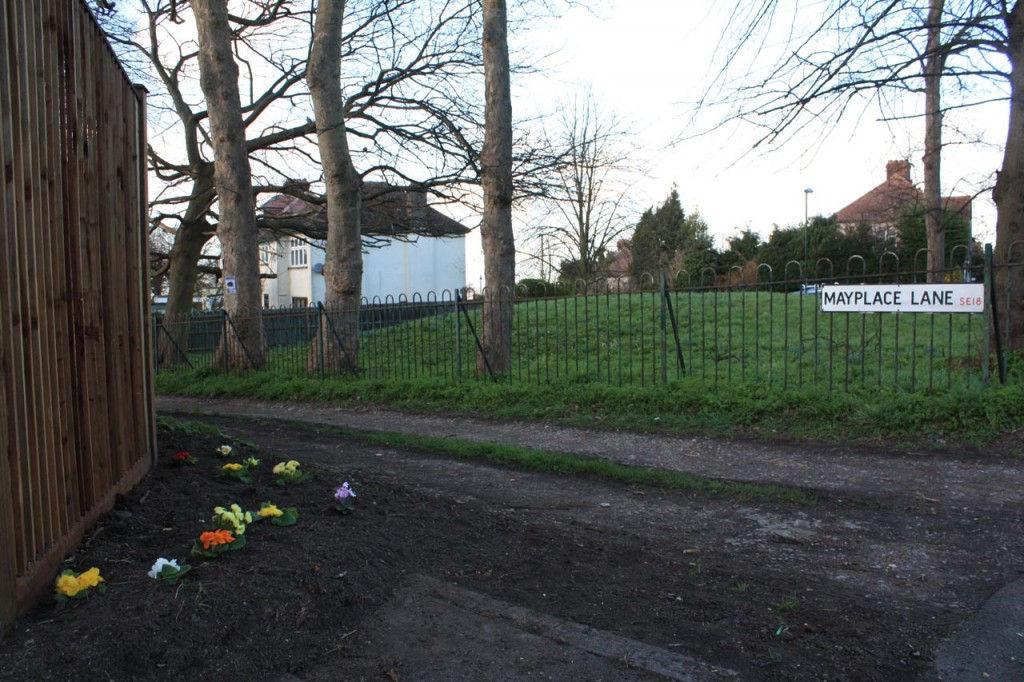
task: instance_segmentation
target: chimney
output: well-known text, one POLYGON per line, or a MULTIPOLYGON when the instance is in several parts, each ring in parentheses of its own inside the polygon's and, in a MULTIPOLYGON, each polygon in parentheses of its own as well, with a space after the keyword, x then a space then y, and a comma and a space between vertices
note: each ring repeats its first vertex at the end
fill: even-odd
POLYGON ((888 184, 911 184, 910 171, 911 163, 906 160, 894 160, 888 162, 886 166, 888 184))
POLYGON ((285 180, 285 181, 283 186, 286 192, 289 189, 295 188, 304 192, 309 191, 311 184, 309 181, 301 179, 292 179, 290 178, 285 180))

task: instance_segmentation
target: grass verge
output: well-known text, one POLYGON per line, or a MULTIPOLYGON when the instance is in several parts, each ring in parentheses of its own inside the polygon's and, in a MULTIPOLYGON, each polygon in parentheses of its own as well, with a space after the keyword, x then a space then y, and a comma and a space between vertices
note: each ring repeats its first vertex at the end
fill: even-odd
POLYGON ((523 448, 504 444, 483 443, 446 438, 354 429, 287 420, 262 420, 328 436, 355 440, 368 444, 445 454, 466 460, 486 462, 506 467, 565 476, 582 475, 602 480, 666 490, 703 492, 745 501, 769 501, 805 505, 815 504, 819 499, 817 493, 796 487, 724 481, 677 471, 630 466, 603 459, 523 448))
POLYGON ((1024 385, 912 393, 877 388, 846 392, 815 388, 787 390, 761 385, 707 385, 695 379, 643 387, 565 381, 545 386, 486 382, 449 382, 418 380, 329 379, 313 381, 266 371, 244 375, 174 372, 157 375, 157 391, 162 394, 201 397, 230 397, 282 401, 306 401, 344 405, 372 405, 421 412, 438 412, 507 420, 541 420, 580 427, 705 434, 720 437, 739 435, 764 439, 795 438, 826 441, 894 442, 914 445, 957 442, 983 447, 1000 435, 1024 427, 1024 385))

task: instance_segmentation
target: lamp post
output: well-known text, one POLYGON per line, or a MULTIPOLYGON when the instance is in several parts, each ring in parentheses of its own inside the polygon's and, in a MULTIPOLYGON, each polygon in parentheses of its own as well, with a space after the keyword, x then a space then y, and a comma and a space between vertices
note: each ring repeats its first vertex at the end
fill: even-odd
POLYGON ((808 210, 809 204, 809 196, 814 190, 809 187, 804 189, 805 199, 805 217, 803 229, 803 235, 804 239, 803 250, 804 276, 806 282, 808 271, 808 232, 809 214, 808 210))

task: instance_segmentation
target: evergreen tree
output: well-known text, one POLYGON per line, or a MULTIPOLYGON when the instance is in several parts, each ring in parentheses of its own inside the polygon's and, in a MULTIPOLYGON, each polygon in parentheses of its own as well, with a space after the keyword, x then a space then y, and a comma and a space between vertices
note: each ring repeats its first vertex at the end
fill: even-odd
POLYGON ((807 228, 807 273, 803 274, 802 267, 804 256, 804 232, 802 227, 776 228, 765 243, 758 249, 757 262, 771 266, 771 278, 773 282, 789 281, 791 290, 803 279, 818 280, 843 279, 849 276, 856 279, 865 274, 876 274, 884 248, 883 240, 866 225, 843 229, 833 217, 816 216, 812 218, 807 228))
POLYGON ((660 272, 672 277, 685 270, 691 281, 697 280, 702 270, 716 265, 718 256, 706 223, 696 211, 688 217, 683 211, 677 189, 673 187, 668 197, 660 206, 645 211, 638 222, 631 241, 632 262, 629 275, 639 284, 644 275, 650 276, 643 282, 657 282, 660 272))
MULTIPOLYGON (((920 207, 912 207, 901 216, 897 229, 897 242, 894 249, 899 259, 899 264, 901 272, 921 271, 926 268, 927 235, 926 230, 925 211, 920 207)), ((977 261, 973 246, 968 244, 971 235, 967 220, 960 214, 946 211, 943 216, 945 239, 945 251, 943 262, 950 268, 961 268, 968 254, 968 247, 972 249, 971 260, 977 261)))

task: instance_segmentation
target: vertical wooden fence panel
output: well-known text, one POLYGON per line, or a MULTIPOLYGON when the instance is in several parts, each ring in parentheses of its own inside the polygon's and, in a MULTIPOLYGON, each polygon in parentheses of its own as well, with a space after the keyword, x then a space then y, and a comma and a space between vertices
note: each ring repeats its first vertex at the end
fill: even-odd
POLYGON ((155 455, 148 317, 146 242, 145 95, 128 81, 83 0, 0 0, 0 158, 4 169, 0 197, 0 448, 0 629, 49 588, 65 553, 77 545, 88 526, 112 506, 115 495, 130 488, 148 471, 155 455))
MULTIPOLYGON (((6 173, 0 179, 0 222, 5 226, 0 237, 0 352, 0 624, 10 621, 15 616, 16 578, 22 564, 18 556, 19 543, 16 528, 21 521, 15 517, 13 497, 15 474, 14 454, 19 451, 19 435, 14 418, 15 394, 14 359, 16 347, 13 335, 12 312, 16 303, 13 277, 16 251, 15 231, 7 228, 14 221, 11 181, 10 175, 6 173)), ((13 167, 13 141, 11 112, 9 107, 3 105, 0 109, 0 168, 13 167)), ((9 102, 12 96, 8 61, 5 48, 0 48, 4 50, 0 63, 0 102, 9 102)), ((0 37, 6 47, 9 33, 10 16, 5 3, 0 3, 0 37)))

